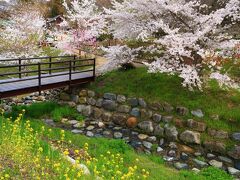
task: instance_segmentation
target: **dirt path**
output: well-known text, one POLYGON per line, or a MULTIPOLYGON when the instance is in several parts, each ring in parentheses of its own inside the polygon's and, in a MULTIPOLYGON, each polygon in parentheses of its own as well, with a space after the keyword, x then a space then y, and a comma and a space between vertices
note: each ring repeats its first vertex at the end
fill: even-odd
POLYGON ((96 56, 96 59, 97 67, 100 67, 107 63, 107 59, 104 57, 100 56, 96 56))
MULTIPOLYGON (((84 56, 90 58, 88 57, 94 58, 95 56, 96 60, 96 65, 98 69, 100 67, 107 63, 107 59, 105 57, 101 56, 97 56, 93 54, 88 54, 82 51, 81 54, 81 56, 84 56)), ((75 53, 77 55, 79 55, 79 51, 77 49, 75 53)))

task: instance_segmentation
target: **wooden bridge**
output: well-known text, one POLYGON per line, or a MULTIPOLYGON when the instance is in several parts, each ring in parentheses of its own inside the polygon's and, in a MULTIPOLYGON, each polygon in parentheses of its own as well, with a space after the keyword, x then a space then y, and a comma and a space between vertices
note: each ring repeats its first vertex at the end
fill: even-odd
POLYGON ((91 59, 81 59, 75 56, 59 56, 57 57, 45 57, 33 58, 11 59, 6 59, 0 60, 0 99, 28 93, 37 92, 37 90, 40 94, 42 90, 44 90, 62 87, 68 86, 72 86, 89 82, 94 81, 95 77, 95 70, 96 62, 95 58, 91 59))

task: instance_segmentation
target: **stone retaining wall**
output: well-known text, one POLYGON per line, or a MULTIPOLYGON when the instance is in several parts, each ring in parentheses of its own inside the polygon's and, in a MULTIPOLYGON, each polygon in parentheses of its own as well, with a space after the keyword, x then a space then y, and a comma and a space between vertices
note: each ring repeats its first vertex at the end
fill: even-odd
MULTIPOLYGON (((170 143, 175 142, 181 144, 181 147, 190 147, 194 149, 194 152, 199 152, 205 157, 210 156, 213 152, 215 157, 223 157, 228 160, 227 164, 224 160, 213 160, 222 163, 226 163, 226 167, 240 169, 240 146, 237 142, 233 148, 228 150, 224 142, 227 140, 232 139, 236 142, 240 141, 240 133, 228 134, 230 133, 224 131, 208 128, 204 122, 198 121, 193 119, 183 120, 179 117, 184 117, 190 114, 198 119, 204 117, 204 113, 200 109, 192 110, 181 106, 175 107, 165 102, 154 102, 148 103, 142 98, 128 97, 111 93, 106 93, 101 96, 90 90, 78 90, 74 94, 60 93, 60 99, 67 101, 74 101, 79 112, 90 119, 87 120, 96 122, 100 122, 106 125, 111 125, 120 126, 123 128, 132 130, 139 133, 140 139, 144 137, 152 137, 156 138, 153 144, 159 146, 162 140, 163 139, 170 143), (202 138, 203 134, 207 134, 220 140, 215 141, 202 138)), ((150 146, 146 140, 144 147, 150 146)))

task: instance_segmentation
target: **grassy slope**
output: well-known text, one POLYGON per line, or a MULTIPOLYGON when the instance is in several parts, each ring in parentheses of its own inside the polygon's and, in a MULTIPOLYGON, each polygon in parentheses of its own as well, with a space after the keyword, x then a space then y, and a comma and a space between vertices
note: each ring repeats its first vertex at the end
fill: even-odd
POLYGON ((94 90, 99 93, 110 92, 120 94, 124 94, 128 96, 138 97, 142 97, 149 101, 165 101, 177 106, 178 105, 186 106, 191 109, 200 108, 204 111, 206 115, 204 119, 210 127, 221 128, 230 131, 234 131, 240 128, 240 93, 236 91, 226 91, 219 89, 216 83, 212 82, 210 87, 206 88, 203 92, 197 91, 191 92, 181 86, 181 79, 173 76, 169 76, 162 74, 148 74, 145 68, 139 68, 137 69, 129 70, 124 72, 120 71, 116 71, 108 73, 101 77, 97 78, 96 82, 90 85, 89 89, 90 88, 94 90), (213 114, 218 114, 220 117, 220 121, 215 121, 210 118, 213 114))
MULTIPOLYGON (((71 146, 83 148, 85 143, 89 143, 89 153, 94 157, 98 158, 102 155, 107 156, 107 151, 110 151, 114 153, 120 153, 125 160, 127 166, 136 165, 141 169, 145 169, 150 172, 150 176, 148 179, 158 180, 159 179, 189 179, 193 180, 218 179, 233 179, 223 171, 213 168, 207 168, 197 175, 190 171, 176 171, 176 170, 166 166, 161 157, 151 155, 137 154, 132 148, 125 144, 125 142, 121 140, 111 140, 103 138, 89 138, 82 135, 75 135, 68 131, 67 130, 65 140, 67 141, 71 140, 71 146), (139 159, 139 162, 136 162, 136 159, 139 159)), ((40 131, 44 125, 47 133, 50 126, 45 125, 42 121, 36 120, 44 117, 51 117, 53 112, 57 111, 61 111, 61 107, 58 107, 55 103, 50 102, 46 103, 37 103, 31 106, 26 109, 26 119, 31 119, 31 125, 34 131, 40 131)), ((55 140, 59 140, 61 136, 61 129, 57 128, 51 128, 53 133, 49 136, 48 132, 48 137, 55 140)), ((24 106, 22 107, 15 107, 13 114, 8 115, 15 116, 19 112, 20 112, 22 108, 27 108, 24 106)), ((1 115, 0 120, 1 122, 1 115)))

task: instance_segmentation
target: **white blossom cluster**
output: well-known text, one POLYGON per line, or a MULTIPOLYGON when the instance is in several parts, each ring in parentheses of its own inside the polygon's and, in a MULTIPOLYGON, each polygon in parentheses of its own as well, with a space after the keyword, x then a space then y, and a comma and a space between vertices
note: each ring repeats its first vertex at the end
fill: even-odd
POLYGON ((107 71, 111 71, 120 67, 121 64, 123 64, 131 62, 136 58, 138 49, 132 49, 125 45, 124 46, 116 45, 118 46, 113 46, 109 48, 102 48, 107 54, 106 53, 106 58, 109 60, 107 64, 106 62, 106 65, 102 67, 98 70, 98 73, 106 72, 106 70, 107 68, 107 71), (114 59, 117 59, 117 61, 112 60, 114 59))
MULTIPOLYGON (((183 85, 191 89, 194 87, 201 89, 203 80, 200 73, 206 64, 213 64, 212 60, 205 62, 206 54, 208 50, 215 53, 215 49, 220 49, 223 53, 227 48, 227 52, 231 52, 231 48, 235 47, 240 41, 234 39, 228 34, 228 30, 236 23, 240 23, 240 0, 230 0, 226 3, 218 2, 223 4, 223 7, 213 10, 208 13, 204 13, 201 9, 208 8, 207 4, 202 4, 197 0, 190 1, 182 0, 124 0, 121 2, 114 0, 112 9, 105 9, 106 14, 106 18, 110 20, 108 26, 109 32, 113 34, 115 38, 125 41, 134 39, 159 45, 164 48, 164 55, 154 57, 155 61, 146 64, 149 68, 149 72, 163 72, 171 74, 178 74, 183 80, 183 85)), ((110 65, 116 66, 118 64, 122 63, 122 59, 118 59, 118 55, 114 56, 113 53, 120 53, 116 48, 123 48, 117 45, 115 48, 111 47, 115 51, 110 51, 111 55, 107 55, 110 65), (111 61, 115 61, 113 64, 111 61)), ((156 51, 156 46, 148 46, 149 53, 156 51)), ((105 71, 111 69, 107 64, 105 71)), ((131 52, 137 53, 133 48, 131 52)), ((214 55, 219 57, 220 53, 214 55)), ((225 53, 222 56, 230 55, 225 53)))
POLYGON ((84 30, 90 32, 92 37, 96 37, 101 33, 103 32, 103 27, 105 27, 105 20, 102 15, 102 13, 98 8, 96 4, 96 0, 74 0, 70 3, 69 7, 65 0, 63 4, 67 12, 66 18, 69 23, 73 23, 76 27, 76 29, 84 30))
POLYGON ((2 29, 0 29, 0 59, 10 58, 23 57, 32 57, 40 54, 41 50, 40 46, 40 42, 44 39, 45 24, 45 20, 40 12, 36 11, 37 10, 27 9, 29 10, 18 11, 15 13, 11 13, 11 16, 9 17, 9 21, 6 26, 2 29))
POLYGON ((222 74, 218 72, 215 72, 210 75, 210 79, 213 79, 217 81, 221 87, 226 88, 231 88, 238 89, 239 87, 239 85, 232 80, 227 74, 222 74))
POLYGON ((99 10, 96 4, 96 0, 75 0, 71 1, 69 6, 65 0, 64 0, 63 4, 66 10, 66 14, 65 19, 60 25, 69 27, 69 30, 65 31, 58 30, 56 33, 60 37, 57 42, 56 47, 62 50, 68 54, 73 54, 77 49, 81 49, 85 46, 93 46, 96 41, 96 37, 97 37, 102 33, 105 26, 105 20, 102 14, 99 10))

